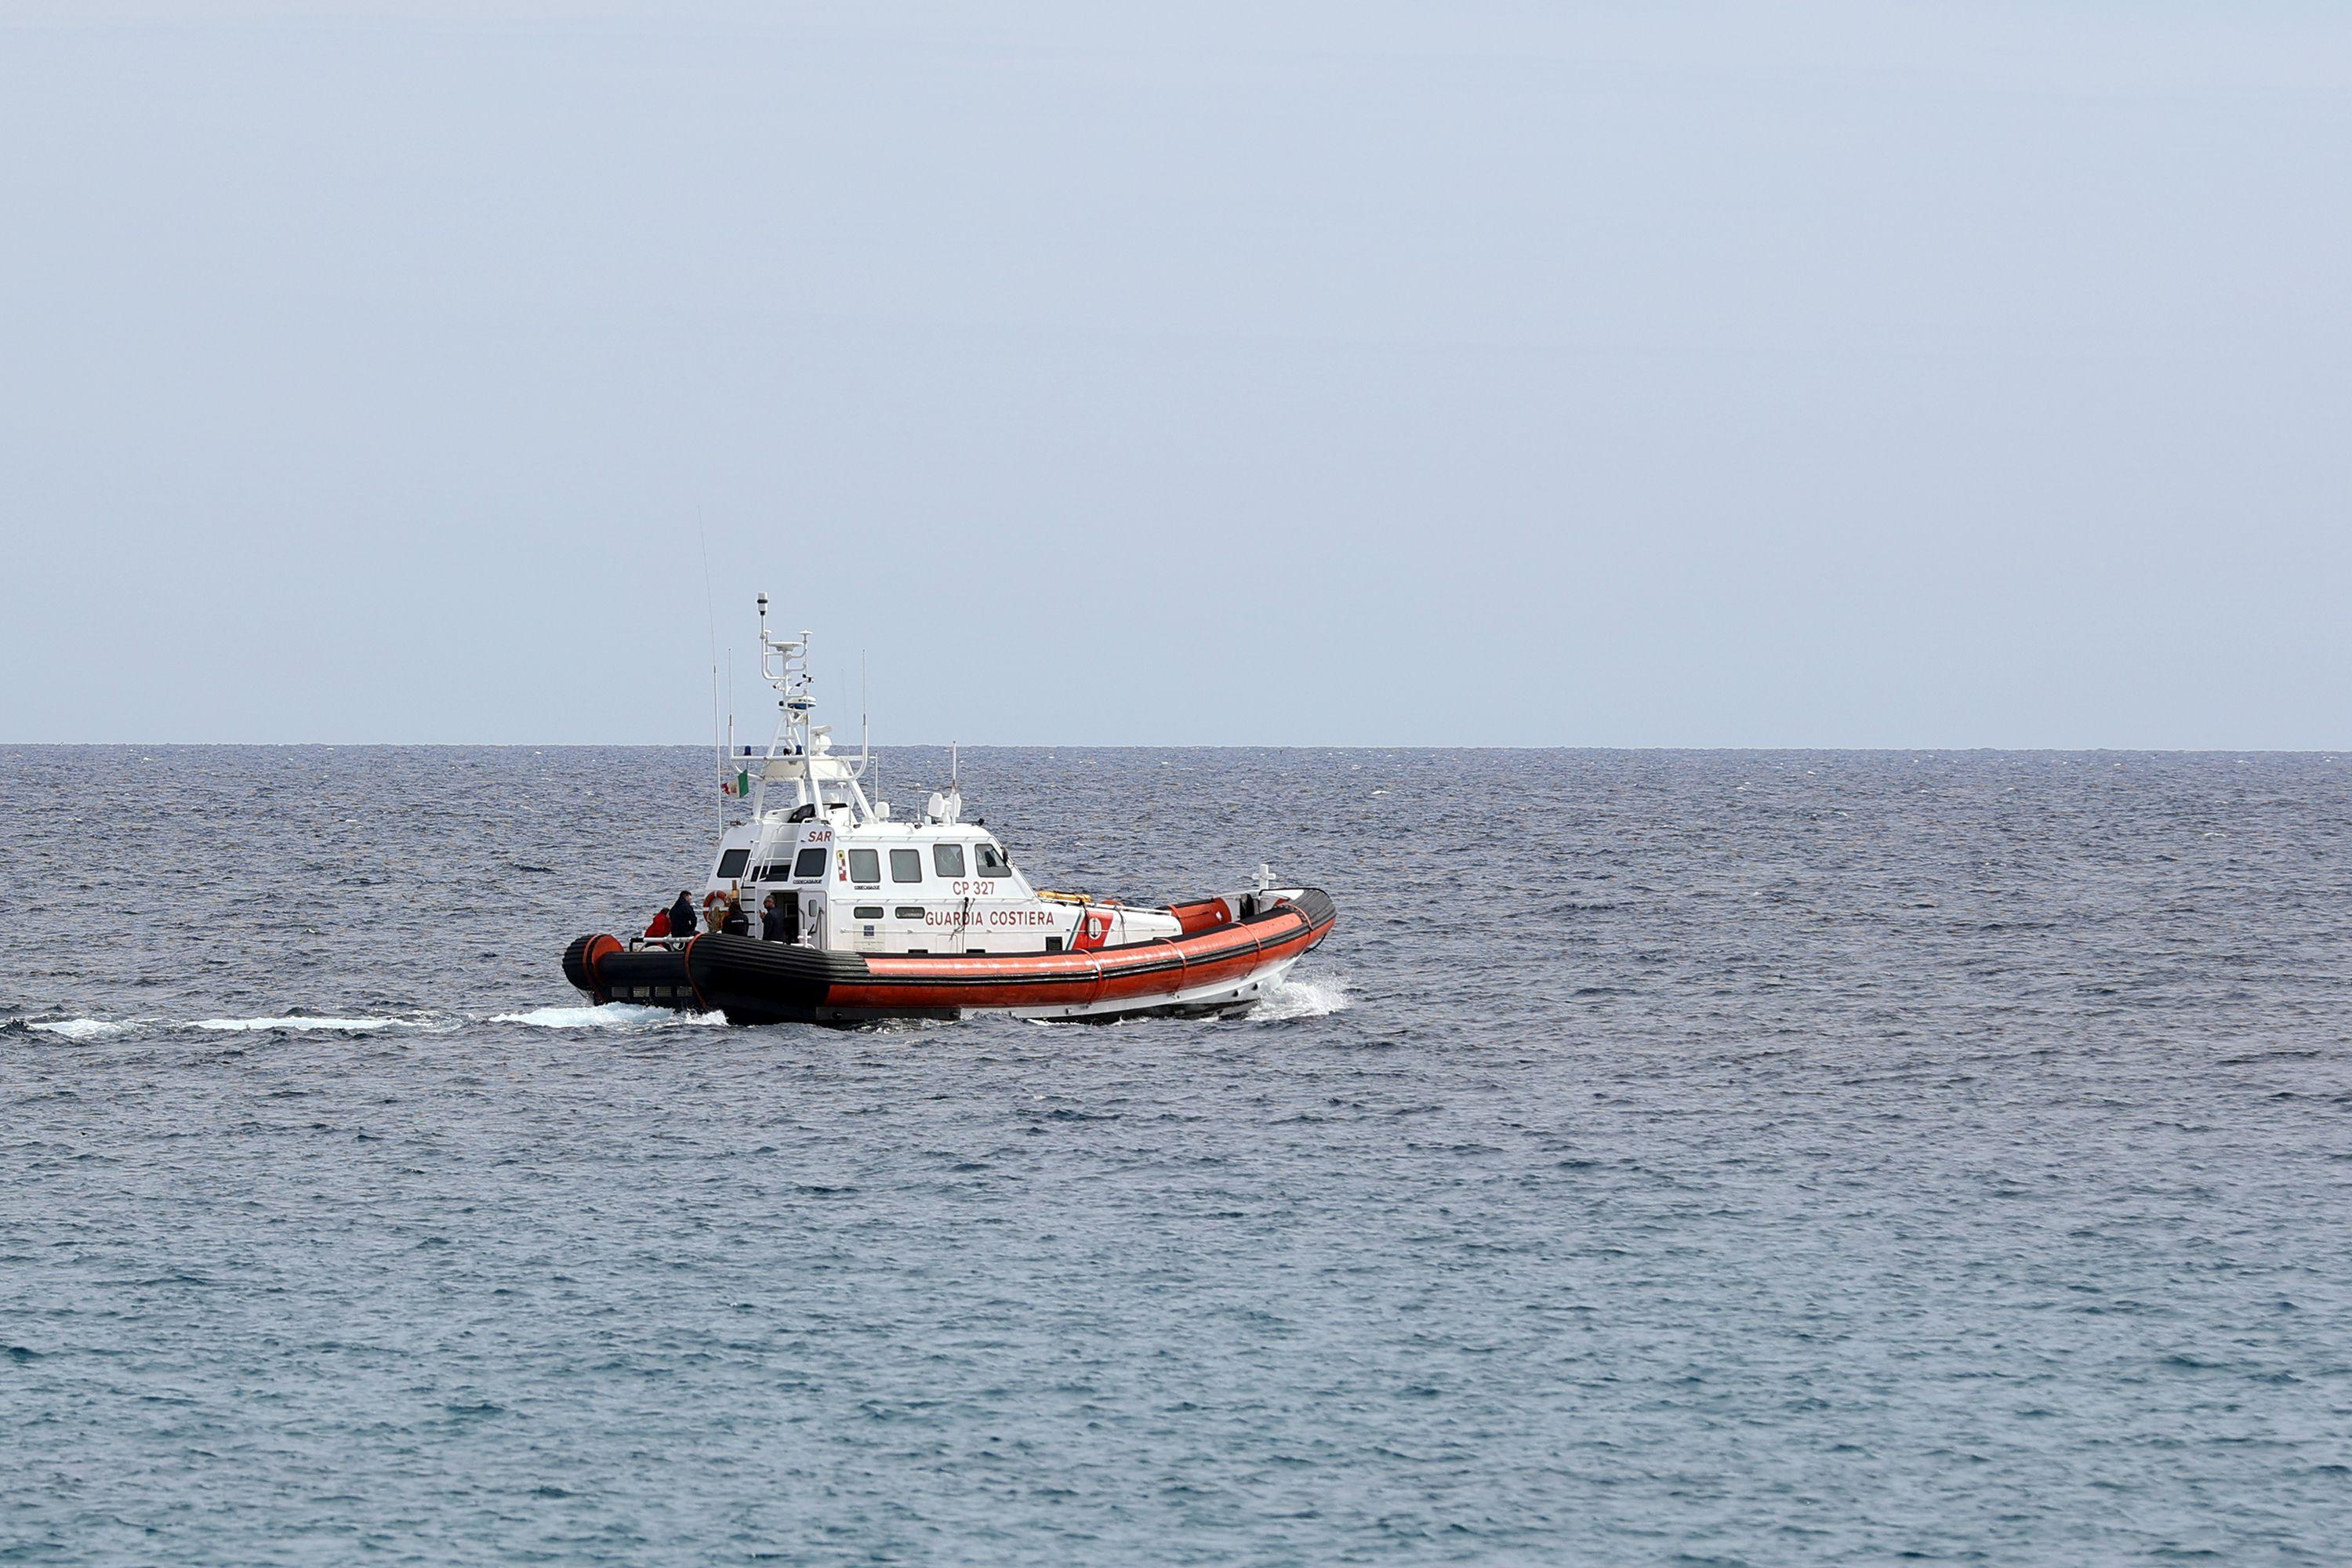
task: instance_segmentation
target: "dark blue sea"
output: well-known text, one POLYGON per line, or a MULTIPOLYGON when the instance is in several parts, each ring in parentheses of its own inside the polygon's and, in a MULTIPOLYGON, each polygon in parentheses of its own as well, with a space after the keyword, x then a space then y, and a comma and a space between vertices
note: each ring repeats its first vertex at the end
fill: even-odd
MULTIPOLYGON (((2337 1563, 2352 1559, 2352 757, 2254 755, 966 749, 967 795, 1039 883, 1153 900, 1240 886, 1262 861, 1334 895, 1340 926, 1258 1016, 1215 1021, 739 1028, 583 1002, 559 973, 570 937, 636 927, 699 871, 716 827, 708 752, 646 749, 0 749, 0 1562, 45 1563, 1848 1564, 2337 1563)), ((945 770, 939 752, 888 752, 880 793, 912 805, 945 770)))

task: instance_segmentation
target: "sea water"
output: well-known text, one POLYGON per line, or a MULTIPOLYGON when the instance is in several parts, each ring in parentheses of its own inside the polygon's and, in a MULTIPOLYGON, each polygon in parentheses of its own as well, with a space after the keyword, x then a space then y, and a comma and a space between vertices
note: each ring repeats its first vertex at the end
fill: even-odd
MULTIPOLYGON (((708 753, 661 750, 103 749, 0 751, 0 886, 11 927, 0 1012, 0 1561, 37 1563, 2340 1563, 2352 1525, 2352 761, 2323 755, 965 750, 971 801, 1040 885, 1151 900, 1242 886, 1261 860, 1335 897, 1338 931, 1250 1017, 1082 1026, 1013 1022, 748 1028, 578 997, 558 968, 572 936, 638 928, 707 864, 719 809, 708 753)), ((895 751, 881 791, 919 802, 945 758, 895 751)))

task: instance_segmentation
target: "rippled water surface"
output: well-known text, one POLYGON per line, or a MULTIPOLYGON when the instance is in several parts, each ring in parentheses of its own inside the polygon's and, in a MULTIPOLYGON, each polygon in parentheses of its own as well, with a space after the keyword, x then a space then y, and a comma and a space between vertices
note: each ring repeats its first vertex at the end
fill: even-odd
MULTIPOLYGON (((422 1562, 1117 1563, 2344 1562, 2352 1504, 2352 763, 2325 756, 967 751, 973 803, 1042 883, 1155 898, 1238 886, 1261 860, 1332 891, 1342 923, 1269 1007, 1241 1021, 736 1029, 582 1001, 557 965, 569 937, 639 923, 701 863, 714 827, 704 753, 652 750, 0 749, 0 889, 15 926, 0 1009, 0 1561, 142 1563, 422 1562)), ((896 752, 884 793, 919 798, 942 759, 896 752)))

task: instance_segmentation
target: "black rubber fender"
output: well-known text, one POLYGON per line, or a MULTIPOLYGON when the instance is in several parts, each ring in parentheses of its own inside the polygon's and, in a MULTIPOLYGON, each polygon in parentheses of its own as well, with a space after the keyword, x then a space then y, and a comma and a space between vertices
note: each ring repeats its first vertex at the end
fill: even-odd
POLYGON ((824 1005, 832 985, 864 981, 870 973, 863 955, 724 934, 705 934, 688 948, 685 962, 694 995, 704 1007, 723 1011, 732 1023, 766 1023, 811 1018, 824 1005))
POLYGON ((599 982, 596 972, 597 963, 606 952, 621 951, 621 943, 610 934, 600 933, 579 937, 567 948, 562 960, 563 972, 568 982, 601 1005, 611 999, 599 982))

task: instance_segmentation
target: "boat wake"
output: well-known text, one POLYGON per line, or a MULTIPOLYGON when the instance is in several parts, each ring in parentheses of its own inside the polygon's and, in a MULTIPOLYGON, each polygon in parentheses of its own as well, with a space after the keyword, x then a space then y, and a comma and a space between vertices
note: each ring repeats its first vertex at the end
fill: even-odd
POLYGON ((1325 1016, 1347 1009, 1351 1004, 1343 976, 1327 975, 1318 979, 1284 978, 1268 990, 1264 998, 1244 1016, 1251 1021, 1283 1021, 1325 1016))
POLYGON ((407 1017, 351 1017, 300 1015, 259 1017, 218 1017, 177 1021, 148 1019, 103 1019, 82 1016, 16 1021, 7 1027, 75 1042, 102 1040, 135 1032, 149 1033, 192 1030, 212 1033, 250 1033, 275 1032, 365 1035, 392 1031, 446 1033, 464 1027, 467 1020, 438 1016, 407 1017))
POLYGON ((493 1016, 488 1022, 519 1024, 538 1027, 570 1029, 583 1028, 612 1028, 634 1030, 678 1026, 723 1026, 724 1021, 718 1013, 699 1014, 617 1002, 594 1005, 551 1006, 525 1012, 493 1016))
POLYGON ((34 1021, 25 1023, 24 1027, 32 1032, 49 1035, 70 1040, 82 1040, 100 1038, 125 1032, 139 1026, 136 1022, 103 1020, 83 1017, 34 1021))
POLYGON ((202 1019, 184 1026, 213 1032, 256 1032, 268 1031, 355 1033, 373 1033, 394 1029, 446 1033, 462 1026, 462 1022, 438 1018, 365 1017, 358 1018, 297 1015, 273 1017, 202 1019))
MULTIPOLYGON (((368 1035, 390 1032, 444 1034, 458 1031, 478 1021, 551 1029, 641 1032, 678 1027, 724 1027, 726 1020, 718 1013, 694 1013, 623 1003, 549 1006, 474 1019, 445 1016, 349 1017, 299 1015, 241 1018, 217 1017, 177 1022, 76 1017, 9 1021, 4 1028, 73 1042, 101 1041, 137 1031, 197 1030, 211 1033, 267 1033, 368 1035)), ((1327 976, 1310 980, 1286 977, 1242 1016, 1254 1021, 1282 1021, 1319 1017, 1347 1009, 1351 1004, 1343 977, 1327 976)))

